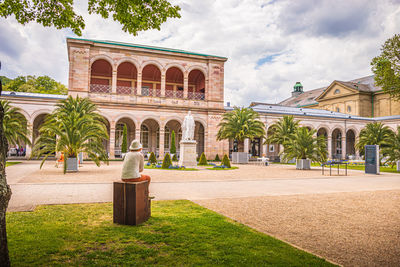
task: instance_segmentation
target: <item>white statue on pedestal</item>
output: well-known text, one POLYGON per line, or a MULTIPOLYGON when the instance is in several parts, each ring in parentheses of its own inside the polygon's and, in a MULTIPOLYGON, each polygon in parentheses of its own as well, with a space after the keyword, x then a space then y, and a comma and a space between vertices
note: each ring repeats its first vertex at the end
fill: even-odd
POLYGON ((182 127, 182 140, 185 141, 193 141, 194 139, 195 122, 192 115, 191 116, 191 111, 188 111, 188 113, 185 117, 182 127))

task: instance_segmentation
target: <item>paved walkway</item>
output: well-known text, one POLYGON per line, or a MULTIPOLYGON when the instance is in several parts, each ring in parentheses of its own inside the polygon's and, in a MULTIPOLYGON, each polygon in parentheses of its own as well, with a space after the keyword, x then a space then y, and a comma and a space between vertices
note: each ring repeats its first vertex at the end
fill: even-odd
MULTIPOLYGON (((239 170, 227 171, 210 171, 206 170, 189 172, 146 170, 154 178, 149 190, 156 200, 177 199, 187 199, 191 200, 246 197, 329 193, 386 190, 400 189, 400 175, 395 174, 371 175, 366 175, 358 171, 350 172, 352 176, 334 176, 330 177, 322 176, 320 171, 296 171, 293 166, 276 165, 267 167, 253 166, 241 166, 239 170), (253 172, 255 170, 260 174, 253 179, 245 174, 246 170, 253 172), (275 173, 281 173, 282 177, 278 180, 275 173), (293 174, 298 174, 301 178, 293 177, 293 174), (170 176, 179 176, 174 179, 167 178, 170 176), (215 180, 215 175, 219 176, 220 180, 215 180), (242 176, 247 179, 239 180, 242 176)), ((117 180, 107 177, 107 169, 113 169, 120 168, 121 163, 114 163, 111 167, 104 166, 95 170, 105 169, 106 179, 102 179, 101 174, 97 174, 97 180, 87 176, 79 178, 79 183, 71 181, 71 174, 63 175, 60 169, 56 169, 51 165, 46 166, 52 172, 38 171, 38 162, 28 162, 7 167, 7 176, 13 192, 9 206, 9 210, 24 210, 39 204, 57 204, 101 202, 112 202, 112 181, 117 180), (43 174, 38 183, 26 183, 20 182, 36 176, 38 172, 43 174), (53 179, 53 172, 60 176, 57 180, 53 179), (98 180, 107 182, 92 182, 98 180)), ((74 176, 82 175, 83 172, 74 176)))

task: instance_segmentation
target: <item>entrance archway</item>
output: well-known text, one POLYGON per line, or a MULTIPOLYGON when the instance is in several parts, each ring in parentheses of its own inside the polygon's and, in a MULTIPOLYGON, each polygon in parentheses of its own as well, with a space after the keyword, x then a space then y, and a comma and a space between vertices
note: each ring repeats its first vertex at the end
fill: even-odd
POLYGON ((332 158, 335 159, 341 159, 342 157, 342 133, 340 129, 335 129, 332 133, 332 158))
POLYGON ((127 147, 129 148, 130 143, 135 139, 135 132, 136 128, 134 122, 129 118, 122 118, 117 121, 115 129, 115 157, 121 157, 122 155, 123 130, 125 124, 127 128, 127 147))
POLYGON ((355 135, 354 131, 350 129, 350 130, 347 131, 346 136, 346 157, 356 157, 355 142, 355 135))
POLYGON ((196 148, 198 156, 199 156, 204 152, 205 140, 204 136, 205 134, 205 130, 203 124, 197 121, 195 123, 195 128, 194 139, 195 139, 197 143, 197 147, 196 148))
POLYGON ((156 120, 152 119, 147 119, 141 124, 140 139, 141 143, 143 147, 143 153, 147 153, 154 152, 156 156, 157 157, 158 157, 159 151, 159 146, 160 140, 159 135, 160 137, 159 128, 159 124, 156 120))

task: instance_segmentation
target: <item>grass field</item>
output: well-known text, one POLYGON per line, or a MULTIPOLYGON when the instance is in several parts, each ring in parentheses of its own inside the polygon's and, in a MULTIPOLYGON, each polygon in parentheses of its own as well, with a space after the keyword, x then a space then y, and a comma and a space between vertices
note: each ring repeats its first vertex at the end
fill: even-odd
POLYGON ((180 201, 156 201, 152 203, 152 216, 147 222, 140 226, 125 226, 112 224, 112 203, 45 206, 40 206, 33 212, 23 212, 7 213, 7 229, 10 255, 12 265, 17 266, 63 266, 67 265, 78 266, 147 266, 151 265, 166 266, 303 266, 333 266, 322 259, 293 247, 283 242, 263 234, 186 200, 180 201))
POLYGON ((6 162, 6 167, 14 165, 21 163, 22 162, 6 162))

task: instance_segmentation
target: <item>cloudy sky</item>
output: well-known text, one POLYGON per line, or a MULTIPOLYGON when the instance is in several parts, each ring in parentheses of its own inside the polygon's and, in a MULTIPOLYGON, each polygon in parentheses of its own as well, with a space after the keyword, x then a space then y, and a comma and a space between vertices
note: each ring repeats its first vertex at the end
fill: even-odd
MULTIPOLYGON (((246 106, 252 101, 275 103, 289 97, 295 81, 301 81, 306 91, 328 85, 334 80, 348 80, 371 75, 370 62, 373 57, 379 54, 380 48, 384 41, 400 31, 400 0, 260 0, 174 0, 182 9, 180 19, 172 19, 163 25, 160 31, 154 30, 140 33, 136 36, 132 36, 122 31, 120 25, 110 20, 106 21, 96 15, 87 15, 87 1, 76 1, 76 11, 85 17, 86 25, 82 38, 119 41, 175 48, 228 57, 225 67, 225 101, 229 101, 234 105, 246 106)), ((13 18, 0 19, 0 57, 2 68, 0 74, 13 78, 19 75, 48 75, 67 85, 68 79, 68 63, 65 37, 77 37, 69 30, 58 30, 31 23, 24 26, 18 25, 13 18)))

